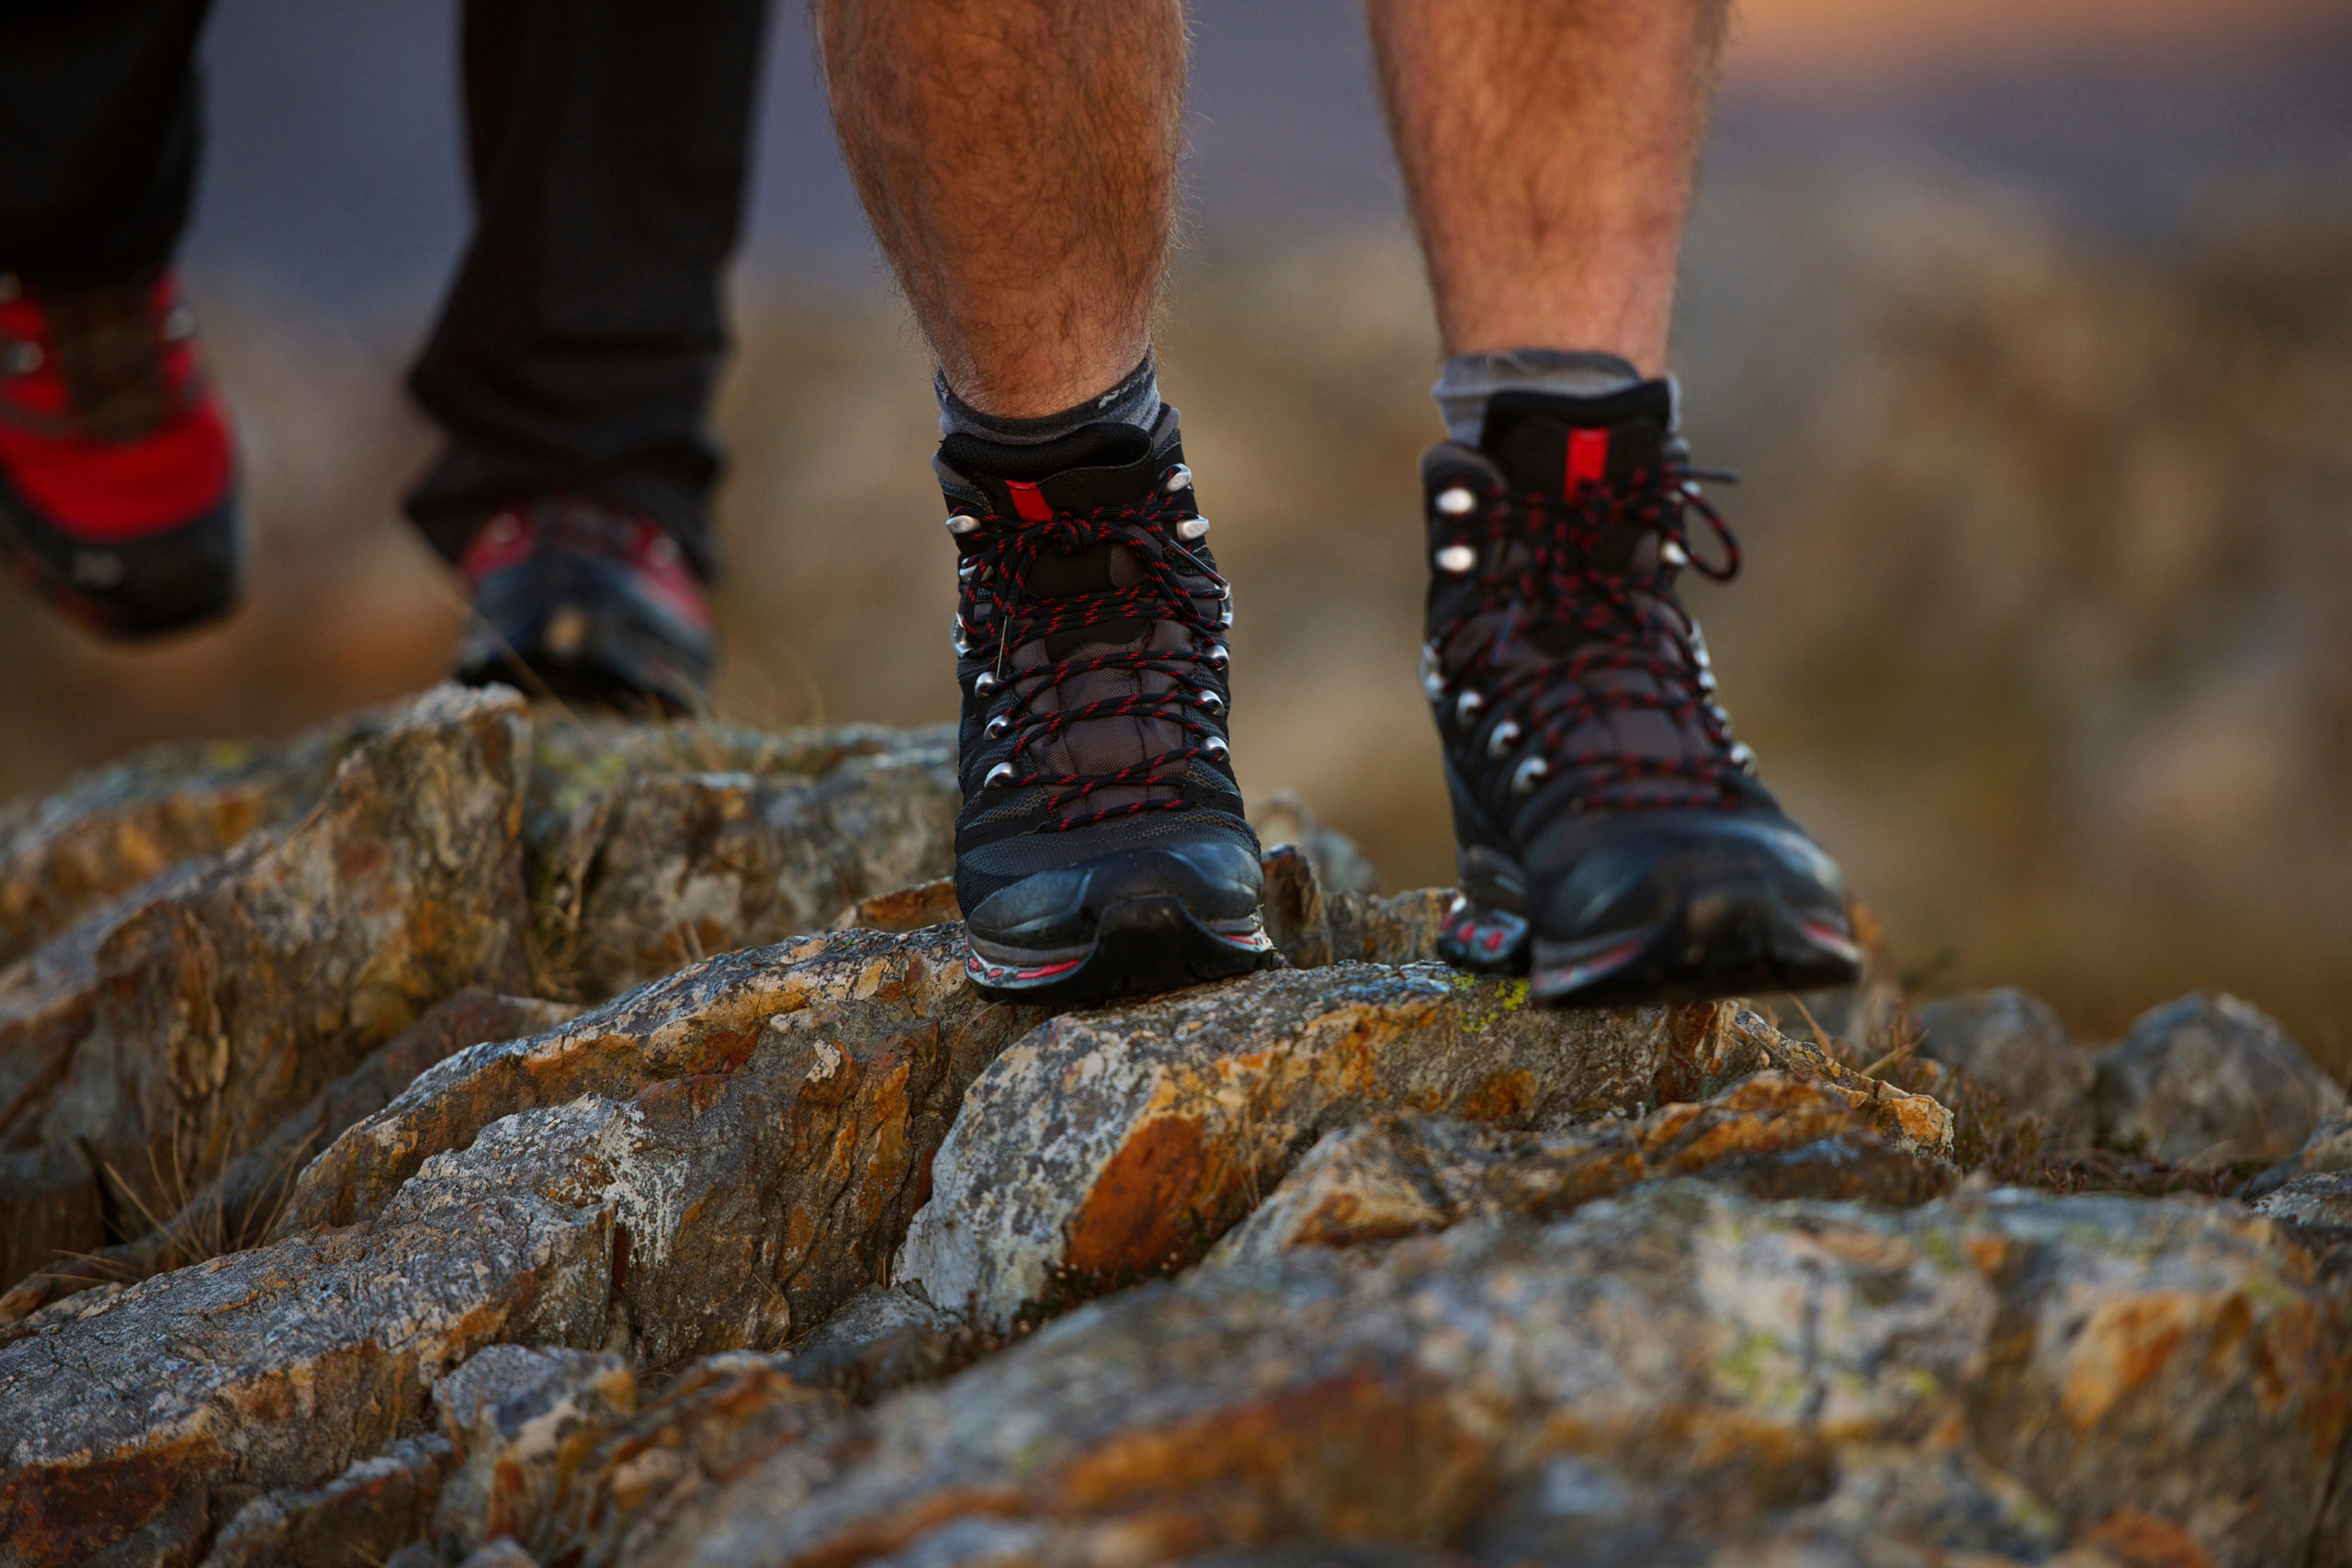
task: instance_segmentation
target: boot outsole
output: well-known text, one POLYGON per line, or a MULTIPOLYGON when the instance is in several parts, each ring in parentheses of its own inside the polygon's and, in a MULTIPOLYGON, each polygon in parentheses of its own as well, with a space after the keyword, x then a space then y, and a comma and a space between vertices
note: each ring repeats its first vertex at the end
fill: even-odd
POLYGON ((138 642, 224 619, 239 604, 243 515, 235 491, 202 517, 140 539, 94 543, 79 541, 51 527, 12 492, 0 486, 0 551, 28 587, 91 632, 116 640, 138 642), (105 580, 94 570, 102 562, 105 580))
POLYGON ((1598 1006, 1715 1000, 1769 992, 1803 991, 1852 985, 1860 979, 1860 950, 1841 928, 1800 911, 1773 888, 1758 881, 1694 888, 1682 897, 1671 917, 1656 924, 1572 943, 1552 943, 1538 938, 1531 946, 1529 981, 1533 998, 1554 1006, 1598 1006))
POLYGON ((1276 965, 1280 958, 1260 923, 1246 933, 1232 936, 1211 930, 1173 896, 1153 894, 1113 903, 1100 917, 1093 940, 1082 956, 1026 965, 987 959, 966 943, 966 975, 983 996, 994 1001, 1084 1007, 1243 976, 1276 965))

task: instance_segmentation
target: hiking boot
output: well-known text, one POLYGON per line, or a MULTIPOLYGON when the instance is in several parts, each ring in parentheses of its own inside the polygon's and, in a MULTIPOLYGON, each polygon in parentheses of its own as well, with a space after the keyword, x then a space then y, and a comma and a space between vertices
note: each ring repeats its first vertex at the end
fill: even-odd
POLYGON ((1230 592, 1209 553, 1172 408, 1151 429, 1102 423, 1042 446, 1004 446, 955 434, 935 457, 959 558, 959 605, 954 631, 962 702, 956 883, 966 919, 967 975, 992 999, 1083 1004, 1248 973, 1276 962, 1261 920, 1261 854, 1229 764, 1227 660, 1230 592))
POLYGON ((0 273, 0 546, 25 581, 96 633, 122 638, 162 633, 223 615, 237 599, 239 527, 235 458, 229 422, 197 353, 192 316, 168 271, 116 286, 78 289, 39 288, 0 273))
POLYGON ((1699 488, 1704 478, 1675 434, 1672 385, 1656 380, 1604 398, 1504 391, 1490 401, 1478 449, 1441 443, 1422 461, 1432 573, 1422 675, 1444 750, 1463 890, 1441 930, 1440 954, 1464 968, 1530 975, 1532 994, 1546 1001, 1586 1004, 1702 998, 1850 984, 1860 974, 1838 871, 1758 782, 1750 751, 1734 740, 1698 627, 1676 596, 1684 569, 1723 581, 1737 570, 1737 545, 1699 488), (1703 551, 1688 532, 1696 518, 1713 537, 1703 551))
POLYGON ((707 713, 717 640, 701 585, 675 541, 654 521, 588 498, 545 498, 500 511, 477 532, 460 559, 475 614, 455 678, 469 685, 503 682, 529 695, 604 706, 624 713, 693 716, 707 713))

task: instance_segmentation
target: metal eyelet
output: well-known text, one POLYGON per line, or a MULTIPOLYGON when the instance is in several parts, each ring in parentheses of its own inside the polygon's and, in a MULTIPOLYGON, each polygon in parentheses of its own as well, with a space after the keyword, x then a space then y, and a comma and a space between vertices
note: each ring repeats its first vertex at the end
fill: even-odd
POLYGON ((1194 705, 1214 716, 1223 714, 1227 709, 1227 704, 1219 694, 1213 691, 1204 689, 1198 692, 1194 698, 1194 705))
POLYGON ((1452 575, 1464 575, 1476 566, 1476 551, 1466 544, 1453 544, 1442 547, 1436 552, 1433 558, 1436 565, 1441 570, 1452 575))
POLYGON ((1437 511, 1445 515, 1456 517, 1466 515, 1476 508, 1477 502, 1476 493, 1465 486, 1454 485, 1441 491, 1435 496, 1433 503, 1437 511))
POLYGON ((1227 667, 1230 656, 1227 649, 1223 643, 1215 643, 1203 657, 1204 660, 1211 669, 1222 671, 1227 667))
POLYGON ((963 536, 971 534, 982 525, 984 519, 968 513, 957 513, 949 515, 944 521, 944 525, 953 535, 963 536))
POLYGON ((1505 755, 1521 736, 1521 728, 1514 720, 1504 718, 1497 724, 1490 733, 1486 750, 1490 758, 1498 759, 1505 755))
POLYGON ((1526 757, 1514 772, 1510 785, 1515 795, 1526 795, 1532 793, 1542 780, 1549 774, 1550 771, 1547 761, 1540 755, 1526 757))
POLYGON ((1465 728, 1474 725, 1477 713, 1485 706, 1485 699, 1476 689, 1464 689, 1457 698, 1455 704, 1455 721, 1458 726, 1465 728))
POLYGON ((1009 716, 999 716, 990 719, 984 728, 984 735, 990 740, 1001 739, 1010 729, 1012 721, 1009 716))
POLYGON ((1168 471, 1163 480, 1162 489, 1165 493, 1176 494, 1192 486, 1193 479, 1193 472, 1186 464, 1178 463, 1168 471))
POLYGON ((1687 566, 1690 560, 1688 553, 1680 545, 1669 539, 1661 545, 1658 558, 1667 566, 1678 569, 1687 566))
POLYGON ((997 763, 985 776, 981 788, 991 789, 1012 780, 1016 775, 1016 771, 1009 761, 997 763))
POLYGON ((1212 735, 1203 742, 1203 748, 1211 758, 1217 761, 1225 761, 1229 755, 1229 746, 1223 738, 1212 735))
POLYGON ((1752 773, 1755 770, 1756 761, 1753 750, 1744 743, 1736 743, 1730 750, 1728 757, 1735 766, 1752 773))
POLYGON ((1428 701, 1434 704, 1442 700, 1445 693, 1446 678, 1438 652, 1432 645, 1425 644, 1420 654, 1419 677, 1428 701))
POLYGON ((1188 542, 1196 541, 1204 537, 1210 532, 1211 526, 1210 521, 1204 517, 1196 516, 1180 521, 1175 526, 1175 533, 1180 539, 1188 542))
POLYGON ((991 671, 983 671, 974 679, 973 689, 975 694, 980 694, 994 690, 1002 683, 999 677, 991 671))

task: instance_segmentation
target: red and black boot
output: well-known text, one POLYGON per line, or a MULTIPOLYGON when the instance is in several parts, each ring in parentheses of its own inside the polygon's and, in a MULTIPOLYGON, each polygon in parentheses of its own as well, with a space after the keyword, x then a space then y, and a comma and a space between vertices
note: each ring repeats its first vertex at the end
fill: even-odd
POLYGON ((1702 479, 1674 433, 1673 387, 1657 380, 1601 398, 1506 390, 1490 400, 1478 448, 1441 443, 1422 463, 1432 570, 1422 680, 1444 747, 1463 890, 1441 933, 1440 953, 1458 966, 1528 975, 1538 999, 1581 1004, 1706 998, 1852 983, 1859 966, 1838 868, 1758 783, 1749 749, 1734 741, 1700 632, 1676 594, 1681 570, 1727 580, 1737 569, 1736 543, 1700 491, 1702 479), (1689 532, 1695 519, 1713 536, 1703 552, 1689 532))
POLYGON ((102 288, 40 288, 0 274, 0 545, 23 580, 97 633, 123 638, 162 633, 220 617, 234 605, 238 586, 239 527, 236 463, 229 421, 196 350, 193 319, 170 272, 102 288))
POLYGON ((1150 429, 1106 422, 1038 446, 1004 446, 961 434, 948 435, 935 459, 959 556, 960 596, 954 635, 962 702, 956 886, 966 918, 967 975, 991 998, 1081 1005, 1252 972, 1278 961, 1262 927, 1260 845, 1247 822, 1227 746, 1229 592, 1209 551, 1171 408, 1150 429))
POLYGON ((503 682, 534 697, 548 696, 630 714, 694 716, 708 714, 717 642, 702 584, 673 538, 655 521, 592 498, 558 496, 515 504, 494 513, 475 534, 460 560, 476 616, 460 655, 457 679, 469 684, 503 682))

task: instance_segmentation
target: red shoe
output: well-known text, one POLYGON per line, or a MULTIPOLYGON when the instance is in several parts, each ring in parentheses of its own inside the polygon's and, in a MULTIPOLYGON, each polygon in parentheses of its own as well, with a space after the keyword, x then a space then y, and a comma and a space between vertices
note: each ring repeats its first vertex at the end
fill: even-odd
POLYGON ((131 283, 91 289, 37 289, 0 273, 0 545, 23 580, 96 632, 119 637, 154 634, 218 617, 232 607, 237 592, 238 539, 236 464, 229 422, 195 351, 192 318, 169 272, 131 283))

